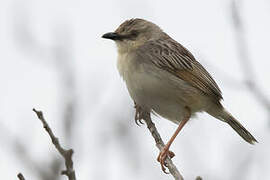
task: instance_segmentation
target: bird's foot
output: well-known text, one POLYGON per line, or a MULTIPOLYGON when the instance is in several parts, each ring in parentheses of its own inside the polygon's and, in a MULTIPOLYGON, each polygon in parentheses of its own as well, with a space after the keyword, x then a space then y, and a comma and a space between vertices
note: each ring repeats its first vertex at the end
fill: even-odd
POLYGON ((133 103, 135 104, 134 107, 136 109, 135 116, 135 123, 139 126, 142 124, 144 124, 142 120, 143 118, 143 112, 141 107, 136 104, 136 102, 133 103))
POLYGON ((171 158, 172 158, 176 155, 171 151, 169 150, 169 146, 167 145, 165 145, 161 152, 159 154, 157 160, 160 164, 163 172, 167 174, 169 173, 167 172, 165 166, 167 166, 165 162, 165 161, 167 157, 167 156, 171 158))

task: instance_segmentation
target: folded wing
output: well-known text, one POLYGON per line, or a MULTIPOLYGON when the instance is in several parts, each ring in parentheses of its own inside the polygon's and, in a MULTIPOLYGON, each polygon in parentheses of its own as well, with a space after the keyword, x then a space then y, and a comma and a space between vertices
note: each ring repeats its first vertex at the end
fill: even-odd
POLYGON ((148 61, 158 67, 169 72, 188 83, 192 86, 200 90, 202 93, 207 95, 213 99, 217 104, 222 98, 222 94, 218 86, 214 80, 208 72, 204 68, 200 63, 196 61, 193 55, 185 48, 182 45, 170 38, 165 38, 167 39, 163 39, 152 41, 146 43, 137 50, 139 56, 143 58, 148 58, 144 61, 148 61))

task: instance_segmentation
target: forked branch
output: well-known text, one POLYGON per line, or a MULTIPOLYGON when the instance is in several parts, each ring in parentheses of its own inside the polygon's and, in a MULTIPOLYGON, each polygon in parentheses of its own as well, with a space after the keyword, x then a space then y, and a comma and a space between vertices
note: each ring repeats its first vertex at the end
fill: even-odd
POLYGON ((66 175, 67 176, 69 180, 76 180, 75 171, 73 168, 73 163, 72 159, 73 151, 74 150, 70 149, 67 150, 62 147, 57 137, 55 137, 55 136, 45 119, 43 115, 42 111, 38 111, 34 109, 33 110, 36 114, 39 120, 41 120, 42 123, 45 130, 46 130, 50 137, 55 147, 64 159, 65 161, 66 170, 63 170, 61 173, 62 175, 66 175))

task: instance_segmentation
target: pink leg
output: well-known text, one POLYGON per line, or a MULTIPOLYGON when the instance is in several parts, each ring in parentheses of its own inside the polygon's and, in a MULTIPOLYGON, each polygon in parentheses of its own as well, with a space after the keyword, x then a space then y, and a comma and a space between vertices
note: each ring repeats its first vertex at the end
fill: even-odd
POLYGON ((190 119, 191 113, 190 109, 187 107, 186 106, 187 113, 183 119, 180 123, 177 129, 168 142, 164 147, 161 152, 160 152, 158 156, 157 161, 160 162, 161 166, 162 169, 164 173, 168 173, 166 171, 165 165, 164 167, 165 160, 167 156, 168 155, 171 159, 174 155, 174 153, 170 151, 169 150, 170 147, 174 140, 189 119, 190 119))

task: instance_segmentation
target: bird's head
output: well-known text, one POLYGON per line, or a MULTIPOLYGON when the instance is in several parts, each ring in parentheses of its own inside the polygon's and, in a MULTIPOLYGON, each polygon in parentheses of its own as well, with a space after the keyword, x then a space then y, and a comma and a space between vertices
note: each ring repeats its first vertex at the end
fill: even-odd
POLYGON ((137 19, 131 19, 124 22, 113 32, 106 33, 101 37, 108 39, 114 40, 116 42, 118 49, 118 51, 123 52, 129 51, 133 50, 142 45, 146 42, 150 40, 154 40, 159 38, 164 34, 163 32, 158 26, 151 22, 141 19, 135 18, 137 19))

